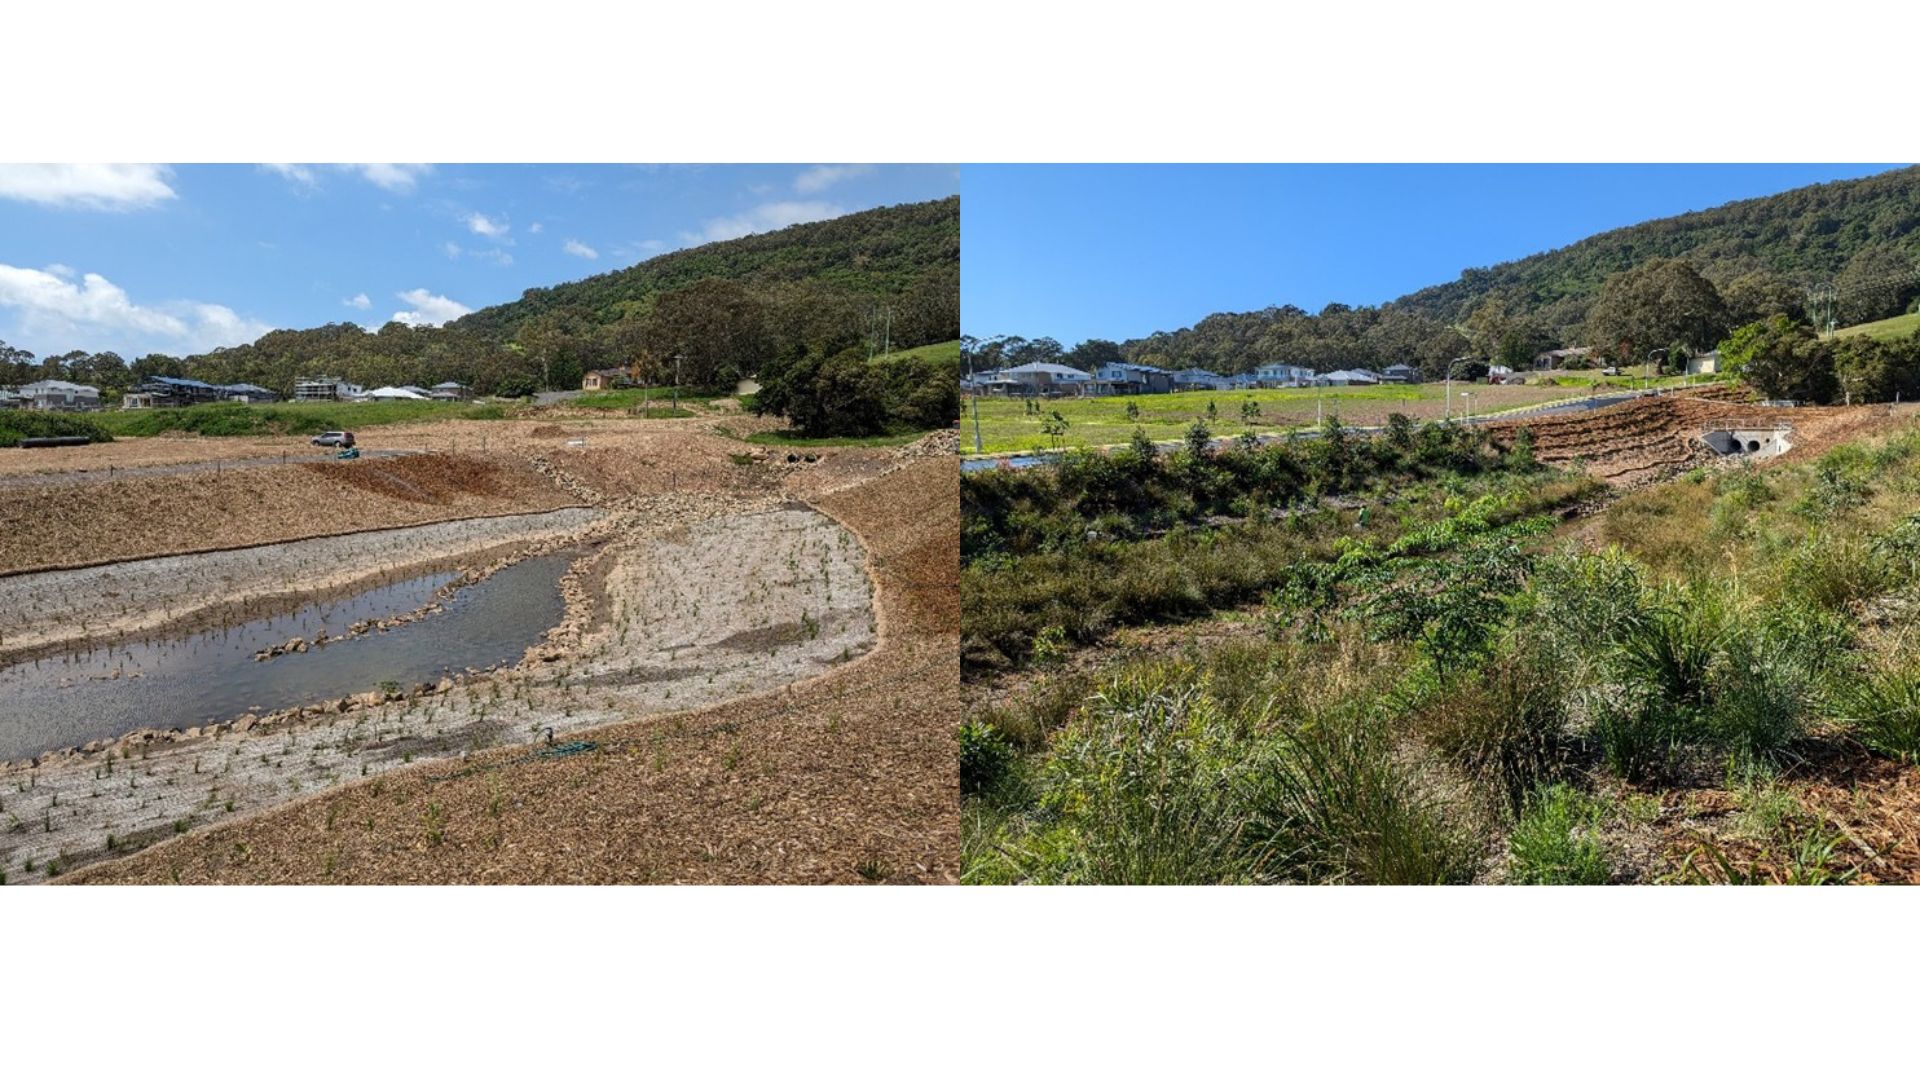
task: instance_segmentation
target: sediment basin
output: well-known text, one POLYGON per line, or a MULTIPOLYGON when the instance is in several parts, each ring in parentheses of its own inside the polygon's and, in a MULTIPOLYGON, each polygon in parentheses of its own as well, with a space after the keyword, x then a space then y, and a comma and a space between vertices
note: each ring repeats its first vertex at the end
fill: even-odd
POLYGON ((425 574, 237 626, 0 667, 0 759, 23 758, 100 739, 110 740, 140 728, 185 728, 241 715, 314 704, 377 689, 403 689, 456 672, 514 662, 564 617, 565 605, 557 585, 570 560, 566 553, 524 559, 452 594, 438 612, 391 629, 342 638, 355 623, 410 613, 435 600, 436 592, 457 578, 452 572, 425 574), (261 662, 255 654, 295 638, 328 641, 261 662))

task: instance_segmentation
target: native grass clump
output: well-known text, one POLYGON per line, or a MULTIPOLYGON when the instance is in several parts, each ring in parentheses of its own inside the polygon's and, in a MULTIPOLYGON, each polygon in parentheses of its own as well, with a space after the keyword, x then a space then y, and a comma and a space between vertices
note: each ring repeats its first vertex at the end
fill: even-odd
POLYGON ((1576 480, 1533 468, 1519 484, 1500 462, 1383 483, 1361 471, 1345 481, 1346 502, 1292 494, 1265 520, 1208 521, 1227 507, 1189 487, 1157 491, 1155 470, 1195 469, 1193 462, 1122 460, 1101 465, 1106 495, 1066 487, 1068 477, 996 479, 978 497, 965 574, 968 636, 967 678, 1001 688, 970 716, 971 740, 996 746, 994 783, 966 791, 964 874, 971 883, 1373 883, 1842 882, 1867 872, 1902 881, 1903 865, 1840 818, 1868 812, 1871 792, 1840 803, 1813 798, 1808 778, 1920 766, 1920 513, 1912 512, 1919 438, 1901 433, 1760 471, 1740 466, 1626 495, 1581 536, 1551 512, 1581 494, 1576 480), (1127 540, 1067 533, 1064 519, 1094 530, 1137 529, 1127 540), (1051 641, 1047 665, 1033 666, 1033 640, 1051 641))

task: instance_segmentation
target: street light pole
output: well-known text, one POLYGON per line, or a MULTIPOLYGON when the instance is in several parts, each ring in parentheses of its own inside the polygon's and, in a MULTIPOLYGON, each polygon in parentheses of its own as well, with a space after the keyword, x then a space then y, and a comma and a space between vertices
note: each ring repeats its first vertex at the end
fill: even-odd
MULTIPOLYGON (((969 397, 975 433, 976 454, 983 452, 981 429, 978 407, 978 386, 976 385, 969 391, 969 397)), ((968 373, 968 381, 972 383, 974 376, 973 357, 970 352, 967 357, 968 373)))
POLYGON ((1460 357, 1451 361, 1445 371, 1446 399, 1445 420, 1451 421, 1451 385, 1453 370, 1461 363, 1471 362, 1472 357, 1460 357))

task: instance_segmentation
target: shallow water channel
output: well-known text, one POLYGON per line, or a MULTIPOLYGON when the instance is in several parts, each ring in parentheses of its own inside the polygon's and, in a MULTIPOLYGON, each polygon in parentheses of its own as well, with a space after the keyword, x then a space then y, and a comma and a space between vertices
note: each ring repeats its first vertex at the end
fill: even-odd
POLYGON ((47 658, 0 669, 0 760, 16 759, 146 728, 169 729, 231 719, 242 714, 314 704, 394 684, 404 687, 435 681, 448 672, 514 662, 565 616, 558 584, 574 555, 558 553, 525 559, 453 594, 441 611, 415 622, 256 662, 255 653, 298 636, 311 641, 323 628, 329 636, 343 634, 356 621, 389 617, 418 609, 457 575, 448 572, 424 575, 224 629, 95 650, 89 654, 47 658))

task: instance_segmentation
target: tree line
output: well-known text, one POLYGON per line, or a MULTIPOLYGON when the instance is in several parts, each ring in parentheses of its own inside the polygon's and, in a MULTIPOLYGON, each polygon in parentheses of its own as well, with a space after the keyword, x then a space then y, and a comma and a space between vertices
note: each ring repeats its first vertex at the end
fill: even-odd
POLYGON ((1314 314, 1292 305, 1208 316, 1191 327, 1122 342, 1094 339, 1069 347, 1049 337, 970 339, 967 359, 979 368, 1047 360, 1088 370, 1110 359, 1234 375, 1281 362, 1320 371, 1408 363, 1437 378, 1458 356, 1524 370, 1544 351, 1585 346, 1603 363, 1680 362, 1688 353, 1709 350, 1733 329, 1780 315, 1799 322, 1817 315, 1843 326, 1888 317, 1920 308, 1920 167, 1857 180, 1818 185, 1602 233, 1561 249, 1482 269, 1380 306, 1329 305, 1314 314), (1820 285, 1831 297, 1818 312, 1808 309, 1820 285))

